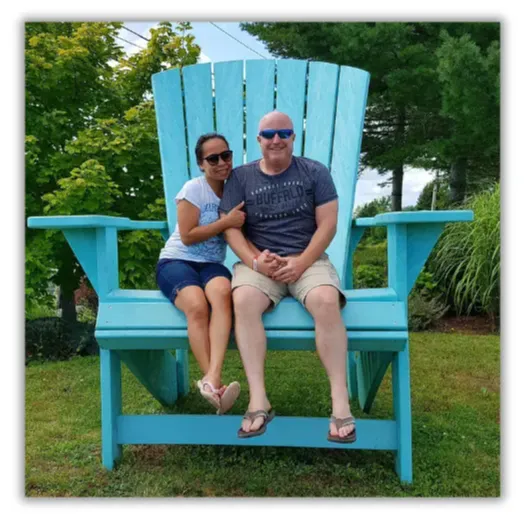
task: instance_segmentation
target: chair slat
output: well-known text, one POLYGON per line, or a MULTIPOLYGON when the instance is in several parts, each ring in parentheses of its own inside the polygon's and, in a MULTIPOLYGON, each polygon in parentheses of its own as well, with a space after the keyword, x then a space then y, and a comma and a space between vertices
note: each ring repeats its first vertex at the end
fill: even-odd
POLYGON ((189 177, 183 109, 180 72, 177 68, 154 74, 152 80, 161 159, 168 225, 170 233, 174 231, 176 223, 176 211, 175 196, 189 177))
POLYGON ((277 69, 276 86, 277 90, 276 109, 288 115, 292 120, 296 136, 294 144, 294 155, 302 155, 303 141, 303 134, 305 99, 307 62, 296 60, 277 60, 277 69))
POLYGON ((216 130, 227 138, 231 148, 234 152, 233 165, 238 166, 243 163, 244 143, 244 122, 243 81, 243 61, 233 61, 214 64, 215 99, 216 113, 216 130))
POLYGON ((339 66, 332 64, 312 61, 309 65, 307 103, 304 156, 317 160, 329 167, 331 158, 338 82, 339 74, 339 66))
POLYGON ((336 188, 339 194, 339 208, 337 233, 328 249, 328 253, 342 280, 342 284, 346 284, 346 273, 350 231, 356 184, 363 126, 365 113, 369 79, 369 73, 362 70, 344 66, 340 66, 339 81, 332 156, 331 163, 331 171, 336 188))
POLYGON ((246 63, 246 162, 252 161, 261 157, 260 147, 257 138, 259 120, 267 113, 274 109, 275 77, 275 61, 271 60, 248 60, 246 63))
POLYGON ((198 139, 202 134, 214 131, 214 123, 212 93, 211 68, 210 62, 205 64, 193 65, 183 68, 183 79, 186 119, 188 138, 190 172, 191 178, 200 177, 202 174, 196 162, 194 152, 195 146, 198 139))

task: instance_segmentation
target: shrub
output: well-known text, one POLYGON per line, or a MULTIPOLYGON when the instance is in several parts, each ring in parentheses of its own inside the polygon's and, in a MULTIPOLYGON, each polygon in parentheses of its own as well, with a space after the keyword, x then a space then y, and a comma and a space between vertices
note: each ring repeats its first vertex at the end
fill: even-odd
POLYGON ((387 279, 384 268, 381 266, 363 264, 358 266, 355 273, 354 280, 355 288, 379 288, 386 287, 387 283, 387 279))
MULTIPOLYGON (((355 209, 354 218, 362 218, 373 217, 381 213, 387 212, 391 210, 391 202, 389 197, 382 197, 373 200, 355 209)), ((363 243, 372 243, 386 240, 386 227, 382 226, 378 227, 366 228, 361 241, 363 243)))
POLYGON ((98 354, 98 346, 94 337, 94 324, 82 323, 72 323, 58 317, 46 317, 32 320, 26 320, 25 325, 26 361, 57 360, 65 360, 77 355, 98 354))
POLYGON ((470 314, 474 309, 479 308, 490 316, 494 325, 499 312, 500 283, 500 187, 497 183, 490 189, 479 193, 470 198, 465 204, 465 209, 472 209, 474 213, 474 221, 469 223, 457 223, 447 226, 437 246, 432 259, 432 267, 439 283, 445 286, 457 313, 470 314))
POLYGON ((436 297, 429 297, 418 291, 415 291, 410 294, 408 302, 408 323, 410 331, 423 331, 433 327, 438 320, 441 319, 448 309, 448 307, 436 297))

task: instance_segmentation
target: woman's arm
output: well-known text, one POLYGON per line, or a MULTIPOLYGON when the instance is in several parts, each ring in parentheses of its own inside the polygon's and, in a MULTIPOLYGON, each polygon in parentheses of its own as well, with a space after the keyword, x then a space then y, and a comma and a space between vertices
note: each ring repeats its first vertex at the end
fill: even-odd
POLYGON ((240 227, 244 221, 245 213, 241 211, 243 202, 234 208, 226 215, 215 222, 205 225, 199 225, 200 211, 197 207, 187 200, 180 200, 177 205, 177 217, 181 239, 184 245, 188 246, 205 241, 223 232, 230 227, 240 227))

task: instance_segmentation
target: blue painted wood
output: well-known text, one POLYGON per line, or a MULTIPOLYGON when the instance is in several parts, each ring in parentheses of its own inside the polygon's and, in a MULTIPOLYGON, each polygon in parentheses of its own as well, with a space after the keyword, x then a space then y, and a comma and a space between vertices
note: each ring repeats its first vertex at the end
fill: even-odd
POLYGON ((103 289, 107 290, 104 285, 99 284, 97 251, 93 249, 97 249, 97 228, 83 228, 81 229, 68 229, 63 231, 64 236, 71 248, 93 287, 97 293, 97 295, 102 294, 103 289))
POLYGON ((245 63, 246 87, 246 163, 261 158, 260 146, 257 140, 258 126, 260 119, 266 114, 274 109, 275 105, 274 99, 275 91, 275 61, 271 60, 247 60, 245 63))
MULTIPOLYGON (((183 396, 188 394, 190 389, 189 366, 189 354, 188 350, 178 349, 176 352, 177 376, 177 385, 179 394, 183 396)), ((188 346, 189 348, 189 341, 188 346)))
POLYGON ((350 248, 348 258, 348 263, 346 273, 346 281, 344 285, 345 289, 353 289, 353 256, 358 244, 361 239, 365 229, 364 227, 350 227, 350 248))
POLYGON ((376 225, 393 224, 433 223, 465 222, 473 220, 473 212, 469 210, 448 210, 446 211, 425 211, 403 212, 392 212, 376 215, 375 219, 376 225))
POLYGON ((407 226, 407 261, 406 265, 407 271, 407 283, 406 290, 410 293, 427 259, 445 227, 445 223, 418 223, 417 225, 411 224, 407 226))
POLYGON ((364 217, 366 218, 361 218, 353 220, 352 226, 355 227, 372 227, 377 225, 377 222, 375 217, 364 217))
POLYGON ((243 61, 233 61, 231 62, 223 62, 214 64, 215 99, 216 115, 216 130, 225 136, 229 143, 230 147, 233 151, 233 165, 236 166, 243 164, 244 143, 244 111, 243 88, 243 61))
POLYGON ((408 248, 407 241, 407 227, 405 224, 401 225, 396 224, 389 227, 387 231, 387 245, 388 267, 388 286, 396 291, 399 299, 406 300, 409 292, 408 288, 407 275, 408 248))
MULTIPOLYGON (((99 302, 103 302, 110 291, 119 287, 118 258, 117 231, 116 227, 108 227, 104 228, 96 228, 96 252, 95 256, 97 263, 96 267, 99 302)), ((82 253, 86 253, 93 249, 86 246, 82 249, 82 253)))
POLYGON ((173 407, 178 397, 177 375, 177 361, 174 356, 165 350, 119 350, 118 352, 120 359, 138 379, 141 383, 163 406, 169 407, 173 407))
MULTIPOLYGON (((169 300, 158 290, 143 290, 115 289, 108 296, 108 300, 112 302, 152 302, 169 304, 169 300)), ((366 288, 354 290, 345 290, 345 296, 348 301, 397 301, 397 294, 392 288, 375 288, 367 289, 366 288)))
POLYGON ((358 359, 356 365, 357 386, 359 403, 362 410, 366 413, 370 413, 374 401, 385 374, 394 357, 394 353, 384 352, 379 352, 375 350, 371 352, 367 351, 362 351, 358 353, 358 359))
POLYGON ((392 382, 394 409, 394 414, 397 426, 397 436, 398 438, 396 456, 396 471, 402 482, 411 484, 413 475, 412 464, 412 425, 411 406, 410 383, 409 350, 408 346, 404 351, 396 353, 392 365, 392 382))
POLYGON ((356 357, 354 351, 349 351, 347 354, 347 387, 349 394, 349 396, 352 401, 357 400, 358 396, 357 372, 356 363, 356 357))
POLYGON ((358 167, 367 97, 369 78, 369 74, 362 70, 344 66, 340 66, 339 81, 331 166, 331 172, 339 195, 338 230, 327 251, 340 276, 342 284, 346 284, 346 276, 348 269, 348 258, 350 243, 350 231, 353 210, 358 167))
MULTIPOLYGON (((96 329, 95 336, 101 348, 112 349, 181 349, 185 350, 189 349, 186 329, 142 330, 106 330, 96 329)), ((349 350, 392 352, 401 350, 405 347, 408 336, 408 331, 347 331, 348 345, 349 350)), ((283 331, 267 330, 268 350, 315 350, 315 332, 300 330, 294 331, 283 331)), ((228 349, 236 349, 235 341, 232 334, 228 349)))
POLYGON ((190 174, 192 178, 199 177, 203 175, 196 161, 194 151, 197 140, 202 134, 213 132, 215 128, 213 108, 212 91, 211 63, 193 65, 183 67, 184 102, 186 118, 188 146, 190 169, 190 174))
MULTIPOLYGON (((131 303, 104 302, 100 305, 97 325, 97 329, 186 329, 187 322, 184 313, 175 309, 168 303, 135 302, 131 303)), ((356 301, 347 303, 341 314, 348 330, 379 330, 402 331, 407 329, 405 302, 397 302, 369 301, 365 302, 356 301)), ((267 330, 314 330, 314 325, 313 319, 303 306, 292 298, 284 298, 274 311, 263 315, 263 322, 267 330)))
POLYGON ((100 349, 100 356, 101 409, 102 431, 102 461, 105 468, 111 470, 121 458, 122 454, 122 446, 118 441, 118 434, 117 421, 122 411, 121 370, 119 357, 115 351, 100 349))
POLYGON ((276 110, 287 114, 292 120, 295 134, 294 149, 294 155, 303 155, 303 132, 305 109, 307 61, 287 59, 285 60, 276 60, 276 87, 277 91, 276 104, 276 110))
POLYGON ((310 62, 308 72, 307 102, 306 123, 304 143, 304 156, 314 159, 330 167, 335 118, 335 114, 339 73, 339 67, 334 64, 319 62, 310 62))
MULTIPOLYGON (((189 177, 188 164, 188 153, 183 108, 180 69, 172 69, 152 75, 152 81, 160 151, 167 215, 170 235, 174 230, 176 225, 176 211, 175 196, 189 177)), ((190 160, 192 155, 190 146, 190 160)))
POLYGON ((237 437, 237 431, 241 426, 242 416, 228 415, 224 416, 208 415, 121 415, 118 420, 118 435, 120 444, 193 444, 306 447, 342 449, 362 449, 393 450, 397 448, 396 422, 388 420, 356 420, 357 440, 351 444, 339 444, 327 441, 329 418, 299 417, 276 416, 267 427, 266 433, 256 438, 241 439, 237 437))
POLYGON ((115 227, 124 229, 131 228, 132 222, 129 218, 121 217, 116 217, 100 215, 75 215, 73 216, 36 216, 28 218, 28 227, 42 229, 61 229, 84 228, 115 227))

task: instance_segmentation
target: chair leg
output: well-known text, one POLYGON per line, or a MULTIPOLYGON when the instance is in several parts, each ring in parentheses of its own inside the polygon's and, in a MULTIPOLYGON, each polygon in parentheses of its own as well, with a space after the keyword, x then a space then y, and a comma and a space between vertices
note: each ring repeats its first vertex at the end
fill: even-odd
POLYGON ((122 455, 122 445, 117 444, 117 419, 122 411, 121 370, 120 358, 115 351, 100 349, 101 383, 102 430, 102 458, 103 466, 110 471, 120 459, 122 455))
POLYGON ((354 351, 347 351, 347 385, 350 398, 351 401, 357 401, 358 397, 357 371, 356 368, 355 355, 354 351))
POLYGON ((409 352, 408 341, 404 350, 395 354, 392 364, 392 386, 393 392, 394 414, 397 426, 398 442, 398 448, 396 452, 395 463, 396 471, 402 483, 412 483, 412 435, 410 383, 409 352))
POLYGON ((188 394, 190 386, 189 379, 189 359, 187 350, 176 350, 177 370, 177 383, 178 391, 179 395, 183 396, 188 394))

